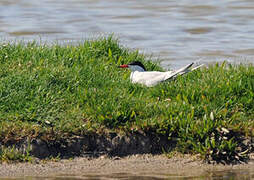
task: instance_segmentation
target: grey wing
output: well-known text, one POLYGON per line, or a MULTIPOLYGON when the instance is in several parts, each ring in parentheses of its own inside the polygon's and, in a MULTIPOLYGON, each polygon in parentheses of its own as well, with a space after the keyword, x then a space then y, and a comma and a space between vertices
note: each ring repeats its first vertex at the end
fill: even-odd
POLYGON ((178 74, 181 75, 182 75, 195 70, 200 68, 200 67, 204 66, 204 64, 200 64, 202 65, 199 65, 191 69, 188 69, 178 74))
POLYGON ((173 72, 169 72, 167 76, 166 76, 164 80, 167 80, 175 77, 179 74, 183 74, 188 71, 188 69, 195 63, 191 63, 173 72))

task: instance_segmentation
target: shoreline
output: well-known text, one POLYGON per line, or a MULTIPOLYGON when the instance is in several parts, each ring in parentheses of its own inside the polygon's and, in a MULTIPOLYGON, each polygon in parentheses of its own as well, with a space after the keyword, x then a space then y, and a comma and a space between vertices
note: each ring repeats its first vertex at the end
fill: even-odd
POLYGON ((141 155, 133 155, 120 158, 121 157, 115 157, 111 158, 104 155, 97 158, 79 157, 72 159, 63 159, 56 161, 37 161, 34 163, 12 163, 8 164, 6 163, 0 164, 0 177, 10 178, 17 177, 46 177, 50 178, 57 177, 80 178, 84 179, 105 177, 109 178, 132 177, 150 177, 157 178, 182 177, 204 177, 208 176, 210 177, 216 174, 221 174, 229 172, 248 172, 253 174, 254 164, 254 154, 248 163, 234 165, 210 164, 205 163, 195 156, 187 155, 181 155, 177 154, 173 157, 169 158, 164 155, 158 155, 145 154, 141 155))

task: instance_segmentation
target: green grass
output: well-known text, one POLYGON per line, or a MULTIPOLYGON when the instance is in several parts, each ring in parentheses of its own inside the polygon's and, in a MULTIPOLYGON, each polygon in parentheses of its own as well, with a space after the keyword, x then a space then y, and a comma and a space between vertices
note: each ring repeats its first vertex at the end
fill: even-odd
POLYGON ((233 136, 226 139, 221 138, 220 128, 225 128, 247 136, 253 136, 254 118, 254 69, 253 65, 245 66, 241 65, 235 66, 229 64, 215 65, 192 72, 182 77, 178 77, 175 81, 167 82, 151 88, 144 87, 136 84, 131 84, 129 80, 130 71, 116 68, 121 64, 136 60, 143 61, 148 70, 160 70, 162 69, 137 51, 131 51, 119 45, 118 41, 111 37, 83 42, 76 46, 68 45, 51 45, 37 44, 36 42, 26 43, 19 43, 0 44, 0 142, 5 143, 18 140, 24 137, 40 137, 46 139, 76 135, 81 135, 93 132, 101 133, 110 131, 121 132, 134 132, 140 130, 166 135, 170 138, 177 138, 177 147, 178 151, 190 153, 201 153, 204 157, 211 156, 216 159, 217 155, 226 151, 232 157, 237 149, 237 138, 233 136))
POLYGON ((11 146, 13 147, 2 147, 0 150, 0 162, 32 162, 33 160, 33 159, 30 155, 28 150, 24 153, 23 153, 16 148, 14 147, 16 146, 11 146))

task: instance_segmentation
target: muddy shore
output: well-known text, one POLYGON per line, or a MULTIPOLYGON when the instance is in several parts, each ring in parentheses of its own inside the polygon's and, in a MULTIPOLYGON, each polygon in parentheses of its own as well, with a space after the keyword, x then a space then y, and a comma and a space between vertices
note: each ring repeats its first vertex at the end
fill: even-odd
MULTIPOLYGON (((4 145, 15 145, 21 151, 25 151, 30 148, 30 154, 36 157, 34 161, 26 163, 4 163, 0 164, 0 177, 12 177, 16 178, 21 177, 27 177, 31 178, 36 177, 67 177, 82 179, 97 179, 101 177, 114 178, 118 179, 122 177, 145 177, 164 178, 180 176, 183 177, 187 176, 190 177, 213 176, 214 172, 235 171, 253 172, 254 168, 254 158, 253 151, 250 152, 248 161, 240 161, 237 163, 232 163, 227 165, 217 164, 213 161, 209 161, 216 164, 210 164, 200 159, 198 156, 184 155, 178 153, 172 154, 170 159, 162 150, 173 150, 176 144, 175 139, 168 139, 167 136, 159 136, 155 134, 147 134, 139 133, 124 135, 113 133, 105 135, 73 136, 72 138, 64 139, 54 139, 50 141, 46 141, 41 138, 37 138, 33 139, 25 138, 17 142, 8 142, 4 145), (45 158, 60 155, 59 159, 55 158, 46 161, 45 158)), ((248 147, 248 149, 253 150, 253 139, 243 141, 243 147, 248 147)))
POLYGON ((83 179, 97 179, 101 178, 108 179, 114 178, 117 179, 125 177, 152 177, 158 179, 172 177, 209 177, 218 176, 218 173, 226 171, 235 172, 253 172, 254 166, 254 160, 252 157, 248 163, 233 165, 224 165, 220 164, 214 165, 205 163, 196 157, 188 155, 176 155, 171 158, 169 158, 164 155, 158 155, 145 154, 141 155, 135 155, 127 156, 122 158, 116 157, 111 158, 104 155, 97 158, 82 157, 65 160, 60 160, 56 162, 52 161, 37 161, 33 163, 24 163, 0 164, 0 177, 17 178, 22 177, 20 178, 28 177, 33 178, 46 177, 50 178, 57 177, 59 178, 64 177, 83 179))

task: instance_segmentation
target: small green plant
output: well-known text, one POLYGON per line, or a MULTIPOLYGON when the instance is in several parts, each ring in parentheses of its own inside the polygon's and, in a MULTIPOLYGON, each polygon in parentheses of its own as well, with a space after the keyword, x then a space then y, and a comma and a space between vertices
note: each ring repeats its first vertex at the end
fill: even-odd
POLYGON ((25 150, 27 151, 24 153, 21 152, 14 146, 10 147, 1 147, 0 150, 0 162, 31 162, 33 160, 32 156, 30 156, 29 150, 25 150))

